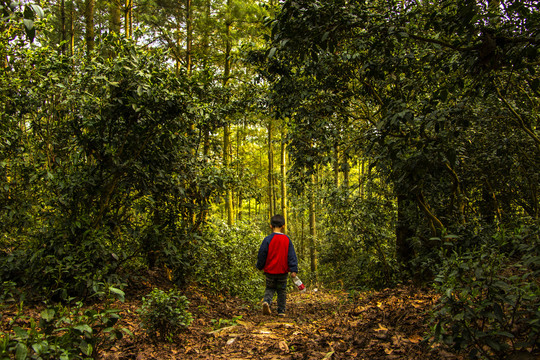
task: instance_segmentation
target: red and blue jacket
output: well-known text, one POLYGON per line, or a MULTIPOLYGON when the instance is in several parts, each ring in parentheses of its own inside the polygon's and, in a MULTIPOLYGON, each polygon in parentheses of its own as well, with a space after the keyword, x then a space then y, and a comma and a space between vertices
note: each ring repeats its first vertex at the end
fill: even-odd
POLYGON ((282 233, 273 233, 264 238, 259 250, 256 267, 260 270, 264 270, 265 273, 272 274, 285 274, 289 272, 298 272, 298 260, 292 242, 288 236, 282 233))

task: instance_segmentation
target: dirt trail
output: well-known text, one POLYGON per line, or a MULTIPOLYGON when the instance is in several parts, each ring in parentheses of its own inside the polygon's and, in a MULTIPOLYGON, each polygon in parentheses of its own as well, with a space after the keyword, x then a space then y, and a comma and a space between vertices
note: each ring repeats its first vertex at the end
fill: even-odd
POLYGON ((136 326, 136 308, 141 304, 134 303, 124 304, 132 310, 127 313, 126 322, 136 335, 132 338, 126 338, 101 356, 103 360, 142 359, 345 359, 462 359, 437 347, 430 347, 423 339, 428 329, 428 313, 435 301, 435 295, 408 285, 376 292, 362 293, 354 299, 344 292, 312 291, 305 293, 292 292, 288 296, 288 315, 284 318, 262 315, 259 307, 248 306, 237 300, 226 299, 220 296, 209 298, 202 292, 190 291, 190 308, 195 320, 188 331, 181 333, 173 343, 151 344, 136 326))

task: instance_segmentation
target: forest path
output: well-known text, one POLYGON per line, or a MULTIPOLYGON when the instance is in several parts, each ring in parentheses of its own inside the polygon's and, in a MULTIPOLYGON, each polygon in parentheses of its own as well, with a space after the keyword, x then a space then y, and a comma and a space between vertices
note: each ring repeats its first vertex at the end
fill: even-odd
MULTIPOLYGON (((273 315, 266 316, 262 314, 260 306, 251 306, 234 299, 227 299, 219 295, 211 298, 195 289, 186 294, 190 299, 190 309, 195 319, 188 331, 179 334, 179 339, 171 343, 151 344, 134 326, 135 338, 127 338, 100 358, 107 360, 134 359, 138 360, 151 359, 284 359, 450 359, 463 359, 436 346, 430 346, 422 340, 429 329, 429 312, 436 301, 436 294, 410 285, 374 292, 359 293, 353 298, 346 292, 324 291, 292 292, 288 294, 288 313, 284 318, 273 315)), ((130 304, 135 307, 140 305, 130 304)))

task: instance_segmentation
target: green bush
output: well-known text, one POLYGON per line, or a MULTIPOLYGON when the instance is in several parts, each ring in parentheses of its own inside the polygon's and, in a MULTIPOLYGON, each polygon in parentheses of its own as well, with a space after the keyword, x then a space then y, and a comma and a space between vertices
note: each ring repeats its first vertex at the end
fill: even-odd
POLYGON ((172 341, 174 334, 189 327, 193 319, 191 313, 187 311, 189 303, 186 297, 181 295, 176 289, 171 289, 167 292, 159 289, 154 289, 150 294, 143 298, 143 303, 139 311, 142 324, 141 324, 152 340, 158 340, 163 341, 165 340, 172 341))
POLYGON ((41 312, 39 321, 25 316, 18 316, 11 324, 29 324, 29 326, 13 326, 13 334, 0 333, 0 358, 13 358, 17 360, 34 359, 66 360, 71 359, 95 359, 103 348, 108 345, 112 345, 115 341, 122 338, 125 333, 132 335, 127 329, 119 329, 116 322, 120 319, 119 310, 113 309, 96 310, 91 308, 84 309, 82 302, 77 302, 74 307, 57 306, 47 308, 41 312))
POLYGON ((195 268, 195 280, 199 283, 206 286, 215 291, 221 293, 225 292, 232 296, 237 296, 246 300, 257 301, 262 294, 264 287, 264 278, 255 267, 259 247, 265 235, 258 228, 251 223, 244 223, 240 222, 230 227, 218 220, 214 220, 207 229, 205 233, 198 243, 195 268))
POLYGON ((343 287, 349 289, 382 288, 393 284, 396 280, 395 236, 393 226, 395 222, 395 206, 390 202, 374 198, 356 199, 343 190, 336 190, 327 196, 331 200, 327 211, 328 215, 326 222, 321 228, 325 229, 325 239, 318 245, 320 265, 319 270, 319 278, 326 286, 335 287, 343 287))
POLYGON ((440 304, 433 313, 433 334, 437 340, 459 351, 467 351, 470 359, 483 358, 507 358, 511 353, 527 351, 532 352, 539 350, 540 328, 540 288, 538 282, 540 267, 540 243, 537 231, 527 230, 508 236, 503 233, 499 234, 476 248, 461 253, 455 252, 449 256, 436 279, 436 288, 441 294, 440 304))

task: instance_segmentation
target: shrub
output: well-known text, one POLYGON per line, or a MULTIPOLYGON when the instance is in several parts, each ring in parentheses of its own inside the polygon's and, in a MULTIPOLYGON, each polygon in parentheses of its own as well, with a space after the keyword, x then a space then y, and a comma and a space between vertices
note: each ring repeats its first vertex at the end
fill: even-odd
POLYGON ((143 327, 151 339, 163 341, 165 340, 172 341, 174 334, 189 327, 193 319, 191 313, 187 311, 189 303, 186 297, 181 295, 176 289, 171 289, 167 292, 159 289, 154 289, 150 294, 143 298, 143 304, 139 311, 143 327))
POLYGON ((227 292, 230 296, 237 296, 245 300, 257 301, 262 294, 264 287, 264 277, 256 270, 255 266, 259 247, 265 235, 259 229, 251 223, 244 223, 240 222, 230 227, 225 223, 215 219, 210 225, 203 236, 199 241, 196 256, 197 260, 194 277, 197 282, 219 293, 227 292))
POLYGON ((118 309, 106 309, 98 311, 91 308, 84 309, 80 301, 73 307, 56 306, 47 308, 41 312, 39 321, 25 316, 20 316, 12 323, 17 324, 30 324, 22 326, 13 326, 13 334, 0 333, 0 358, 6 358, 25 359, 29 358, 40 359, 92 359, 97 357, 101 349, 123 337, 123 333, 132 334, 126 329, 119 329, 116 325, 120 317, 118 309))
POLYGON ((537 281, 540 267, 540 243, 537 232, 527 232, 508 236, 500 234, 477 248, 459 254, 455 252, 448 258, 436 280, 436 288, 442 294, 439 306, 433 314, 434 325, 433 332, 435 339, 459 351, 467 351, 469 358, 507 358, 510 353, 527 351, 532 352, 538 351, 540 335, 540 289, 537 281))

